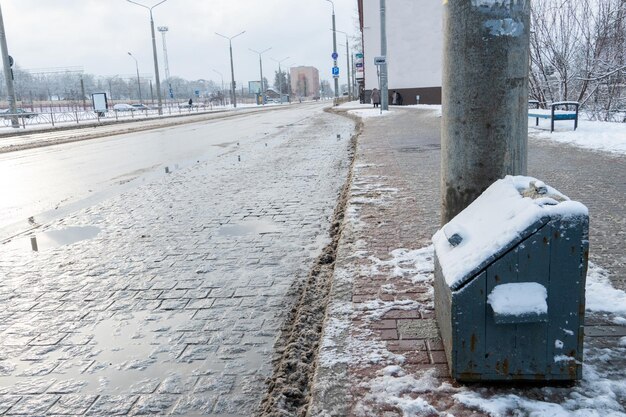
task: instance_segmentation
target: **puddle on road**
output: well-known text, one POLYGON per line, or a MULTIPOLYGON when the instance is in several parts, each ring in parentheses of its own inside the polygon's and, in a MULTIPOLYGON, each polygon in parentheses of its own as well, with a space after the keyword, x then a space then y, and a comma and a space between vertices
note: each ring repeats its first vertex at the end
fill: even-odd
POLYGON ((126 394, 153 393, 157 387, 170 393, 181 393, 188 390, 189 377, 215 374, 223 371, 226 364, 208 360, 215 355, 218 348, 203 344, 203 337, 210 338, 214 334, 207 334, 200 328, 194 328, 191 320, 192 312, 154 312, 143 311, 130 314, 121 314, 89 325, 72 334, 75 345, 60 344, 53 346, 35 347, 22 353, 18 358, 10 358, 0 363, 5 365, 4 372, 0 372, 0 394, 13 392, 8 387, 25 387, 35 384, 54 385, 53 391, 86 394, 126 394))
POLYGON ((18 249, 36 251, 43 251, 48 250, 82 241, 91 239, 97 236, 102 229, 94 226, 76 226, 55 230, 50 230, 40 233, 31 235, 27 237, 17 237, 5 243, 3 247, 8 250, 13 250, 18 249))
POLYGON ((228 224, 224 225, 219 229, 218 234, 225 236, 241 236, 251 234, 262 234, 277 233, 281 231, 280 227, 274 222, 267 220, 256 220, 252 221, 244 221, 240 223, 228 224))

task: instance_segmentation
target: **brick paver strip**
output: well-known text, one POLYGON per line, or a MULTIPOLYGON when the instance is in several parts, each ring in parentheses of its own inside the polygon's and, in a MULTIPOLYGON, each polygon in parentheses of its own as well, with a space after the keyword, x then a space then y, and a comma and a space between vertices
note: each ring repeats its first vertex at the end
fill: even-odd
MULTIPOLYGON (((439 226, 440 119, 435 111, 394 109, 393 114, 383 117, 366 119, 363 133, 358 140, 351 199, 347 211, 353 215, 345 224, 337 258, 333 298, 330 304, 326 327, 327 335, 316 377, 309 415, 355 416, 364 415, 363 406, 375 414, 388 417, 402 415, 398 408, 372 403, 367 385, 389 361, 383 359, 394 353, 404 355, 403 369, 409 374, 419 376, 430 370, 431 376, 455 385, 449 378, 443 346, 436 330, 432 305, 432 291, 408 280, 394 278, 395 293, 387 288, 393 274, 371 276, 372 257, 382 260, 389 259, 391 250, 401 248, 418 249, 431 245, 430 239, 439 226), (417 301, 415 308, 388 311, 377 319, 368 321, 360 307, 377 300, 391 300, 417 301), (362 358, 375 352, 379 363, 364 362, 362 358), (409 287, 419 288, 414 294, 406 292, 409 287), (348 327, 340 323, 353 323, 348 327)), ((591 260, 610 271, 613 286, 626 290, 626 261, 622 237, 626 231, 626 158, 531 139, 529 147, 529 175, 542 179, 572 198, 589 206, 591 221, 590 234, 591 260)), ((424 397, 441 412, 449 412, 456 416, 479 416, 484 414, 460 405, 444 394, 424 393, 424 397)), ((555 397, 568 395, 568 388, 554 388, 555 397)), ((613 343, 601 338, 593 338, 595 347, 613 343)), ((589 322, 607 323, 607 318, 589 316, 589 322)), ((626 368, 626 361, 616 367, 626 368)))

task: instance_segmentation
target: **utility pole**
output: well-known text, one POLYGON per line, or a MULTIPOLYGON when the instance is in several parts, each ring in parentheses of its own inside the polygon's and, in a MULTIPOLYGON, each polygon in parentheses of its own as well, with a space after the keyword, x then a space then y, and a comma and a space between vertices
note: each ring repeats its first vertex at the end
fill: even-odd
MULTIPOLYGON (((381 98, 381 111, 388 111, 388 58, 386 62, 380 66, 380 76, 381 98)), ((380 0, 380 15, 381 37, 381 56, 387 58, 387 48, 386 25, 386 0, 380 0)))
POLYGON ((228 40, 229 42, 230 59, 231 73, 231 89, 232 93, 233 107, 237 108, 236 101, 236 85, 234 75, 233 55, 232 52, 232 39, 233 39, 245 33, 245 30, 236 35, 229 37, 223 35, 215 32, 215 34, 228 40))
POLYGON ((528 87, 530 19, 530 0, 521 0, 498 2, 483 0, 455 0, 444 2, 444 51, 441 183, 442 210, 442 224, 446 223, 466 207, 494 182, 508 174, 525 175, 527 171, 528 87))
POLYGON ((348 33, 338 30, 335 32, 343 33, 346 37, 346 76, 348 88, 348 95, 351 101, 352 97, 352 92, 353 90, 351 84, 351 68, 350 63, 349 42, 348 33))
MULTIPOLYGON (((333 59, 334 63, 334 67, 337 67, 337 59, 335 58, 337 55, 336 32, 335 15, 334 2, 331 0, 325 0, 332 4, 332 20, 333 42, 333 59)), ((339 82, 338 77, 334 77, 335 98, 339 98, 339 82)))
POLYGON ((249 50, 259 55, 260 75, 260 91, 259 91, 261 98, 261 104, 265 106, 265 89, 263 79, 262 54, 272 49, 272 47, 270 47, 260 52, 249 48, 249 50))
POLYGON ((273 58, 269 58, 278 63, 279 69, 279 86, 280 104, 283 104, 283 95, 282 88, 283 90, 282 81, 282 76, 281 63, 285 61, 291 57, 285 57, 285 58, 281 60, 277 60, 273 58))
POLYGON ((158 111, 159 115, 163 115, 162 103, 162 99, 160 81, 159 71, 158 66, 158 61, 155 37, 154 23, 152 10, 156 7, 168 0, 163 0, 151 7, 149 7, 132 0, 126 0, 129 2, 149 10, 150 16, 151 35, 152 41, 153 56, 154 64, 156 85, 158 104, 158 111))
MULTIPOLYGON (((17 113, 15 94, 13 79, 13 73, 11 68, 13 64, 13 59, 9 56, 3 19, 1 8, 0 9, 0 45, 3 63, 3 70, 7 87, 7 93, 9 109, 9 112, 13 114, 17 113)), ((11 124, 13 128, 19 128, 19 121, 16 115, 15 117, 11 117, 11 124)))
POLYGON ((142 103, 142 97, 141 88, 140 77, 138 67, 138 60, 133 56, 131 52, 128 52, 128 55, 135 60, 136 66, 137 83, 138 89, 139 99, 139 103, 142 103))

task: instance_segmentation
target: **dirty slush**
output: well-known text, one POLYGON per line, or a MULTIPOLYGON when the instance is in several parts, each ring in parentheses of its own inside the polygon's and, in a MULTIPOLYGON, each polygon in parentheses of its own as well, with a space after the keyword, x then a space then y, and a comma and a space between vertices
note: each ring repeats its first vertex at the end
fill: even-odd
POLYGON ((334 212, 330 232, 331 241, 324 249, 316 261, 306 280, 295 283, 290 292, 291 297, 298 297, 281 330, 281 334, 275 345, 272 376, 267 380, 268 390, 262 401, 259 413, 259 417, 298 416, 302 417, 306 415, 311 397, 310 396, 311 383, 313 379, 332 282, 337 248, 341 235, 342 226, 351 183, 357 139, 362 130, 362 121, 347 115, 357 122, 356 133, 352 136, 349 157, 351 161, 348 177, 344 185, 334 212))

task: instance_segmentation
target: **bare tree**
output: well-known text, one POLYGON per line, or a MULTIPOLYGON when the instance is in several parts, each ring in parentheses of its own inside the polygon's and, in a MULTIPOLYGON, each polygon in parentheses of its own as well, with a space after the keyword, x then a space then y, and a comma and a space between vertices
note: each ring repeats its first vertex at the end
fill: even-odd
POLYGON ((590 117, 601 120, 626 121, 626 99, 624 87, 625 78, 626 0, 537 0, 533 3, 532 18, 530 92, 531 97, 543 103, 567 100, 579 101, 582 107, 590 117))

